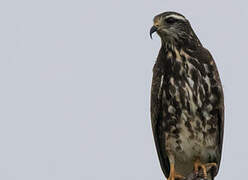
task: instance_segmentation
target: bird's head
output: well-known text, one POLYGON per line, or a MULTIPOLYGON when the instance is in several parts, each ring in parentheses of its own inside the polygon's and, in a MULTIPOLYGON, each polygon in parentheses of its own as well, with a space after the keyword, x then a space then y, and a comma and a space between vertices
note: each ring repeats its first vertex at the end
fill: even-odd
POLYGON ((163 44, 174 46, 182 46, 186 44, 190 44, 201 45, 200 42, 192 29, 190 24, 188 20, 182 15, 178 13, 174 12, 164 12, 154 17, 154 24, 150 30, 150 35, 152 39, 152 35, 155 31, 159 35, 161 39, 163 44))

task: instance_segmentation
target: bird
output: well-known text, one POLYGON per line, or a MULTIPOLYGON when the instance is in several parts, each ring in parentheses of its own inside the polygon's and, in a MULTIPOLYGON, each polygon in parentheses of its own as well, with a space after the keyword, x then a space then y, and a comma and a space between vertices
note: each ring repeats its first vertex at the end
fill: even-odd
POLYGON ((198 178, 200 175, 207 180, 213 180, 218 173, 220 165, 222 150, 224 127, 224 97, 222 85, 216 64, 211 54, 202 44, 193 30, 188 19, 180 13, 169 11, 156 15, 153 20, 153 24, 150 30, 150 35, 152 39, 153 33, 157 33, 161 40, 161 46, 157 58, 153 67, 153 74, 151 88, 151 97, 150 102, 151 122, 154 140, 161 168, 167 180, 184 179, 193 172, 198 178))

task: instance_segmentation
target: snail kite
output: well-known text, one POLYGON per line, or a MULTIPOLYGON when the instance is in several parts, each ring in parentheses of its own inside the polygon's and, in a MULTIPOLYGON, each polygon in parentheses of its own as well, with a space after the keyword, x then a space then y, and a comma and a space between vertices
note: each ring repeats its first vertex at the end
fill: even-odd
POLYGON ((165 12, 154 17, 154 24, 150 31, 150 37, 155 31, 160 36, 162 45, 155 64, 153 68, 153 75, 151 93, 151 119, 155 143, 162 170, 165 175, 169 180, 182 179, 187 176, 192 172, 197 175, 201 174, 206 180, 212 180, 217 175, 221 158, 224 124, 224 100, 222 87, 217 68, 215 63, 209 51, 203 47, 193 30, 188 20, 181 14, 174 12, 165 12))

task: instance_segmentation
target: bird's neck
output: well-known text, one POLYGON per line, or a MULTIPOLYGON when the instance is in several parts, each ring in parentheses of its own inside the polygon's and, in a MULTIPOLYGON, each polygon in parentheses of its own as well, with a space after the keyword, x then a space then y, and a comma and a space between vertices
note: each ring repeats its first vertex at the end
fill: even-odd
POLYGON ((195 40, 186 40, 182 39, 179 41, 174 41, 172 42, 168 41, 164 41, 162 40, 161 44, 161 48, 160 53, 166 55, 169 53, 176 54, 178 54, 178 52, 186 52, 187 54, 191 54, 193 52, 197 51, 198 48, 203 46, 202 45, 198 39, 199 38, 195 38, 195 40))
POLYGON ((193 31, 192 32, 190 35, 184 36, 178 36, 178 38, 173 38, 163 37, 162 35, 161 40, 162 48, 169 51, 174 51, 175 49, 179 50, 181 49, 193 51, 199 47, 202 47, 202 45, 200 41, 193 31))
POLYGON ((163 45, 165 44, 162 44, 157 60, 158 61, 160 61, 162 63, 166 63, 167 60, 183 59, 186 60, 190 57, 195 55, 193 55, 197 50, 197 48, 193 49, 188 48, 181 46, 177 46, 169 44, 163 45))

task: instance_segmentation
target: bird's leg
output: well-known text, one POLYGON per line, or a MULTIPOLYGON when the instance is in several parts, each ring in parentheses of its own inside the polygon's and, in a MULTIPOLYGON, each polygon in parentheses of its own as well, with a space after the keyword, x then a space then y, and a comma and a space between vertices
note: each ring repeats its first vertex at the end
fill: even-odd
POLYGON ((204 179, 208 178, 207 177, 207 171, 213 167, 217 168, 217 164, 215 163, 210 163, 202 164, 199 158, 198 157, 194 163, 194 171, 197 176, 199 173, 199 168, 203 169, 202 170, 204 179))
POLYGON ((207 171, 205 166, 201 163, 199 158, 198 157, 194 163, 194 171, 197 176, 199 173, 199 168, 201 168, 203 172, 204 179, 208 178, 207 177, 207 171))
POLYGON ((175 165, 174 164, 170 164, 170 174, 168 180, 181 180, 185 179, 185 177, 180 175, 175 172, 175 165))
POLYGON ((215 168, 215 172, 218 168, 218 167, 216 163, 206 163, 205 166, 207 170, 208 171, 214 167, 215 168))

